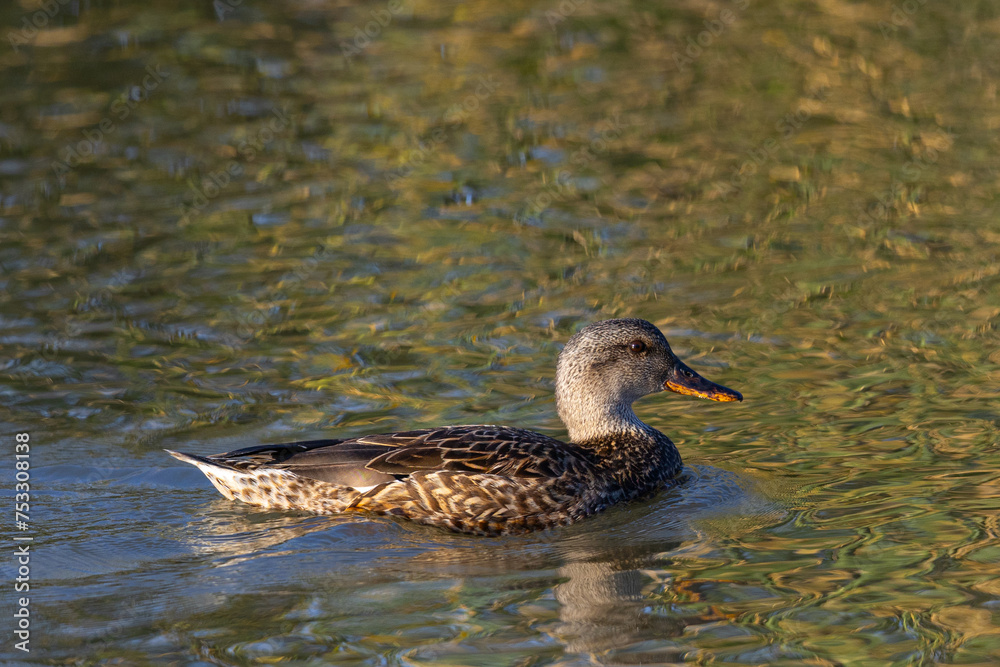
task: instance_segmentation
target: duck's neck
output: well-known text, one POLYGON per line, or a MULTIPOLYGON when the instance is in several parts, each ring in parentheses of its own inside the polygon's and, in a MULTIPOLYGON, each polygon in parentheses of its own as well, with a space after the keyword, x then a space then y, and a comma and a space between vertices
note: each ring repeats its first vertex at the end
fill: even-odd
POLYGON ((557 372, 556 403, 558 414, 567 428, 570 440, 579 444, 600 440, 608 434, 622 432, 643 432, 651 429, 635 415, 631 404, 642 395, 625 395, 620 391, 595 391, 594 387, 585 383, 574 381, 568 381, 564 376, 564 370, 561 356, 559 368, 557 372))
POLYGON ((567 427, 571 441, 592 451, 600 457, 602 464, 623 486, 638 488, 660 485, 663 480, 673 477, 680 471, 682 464, 679 452, 667 436, 641 421, 634 413, 630 405, 620 405, 615 409, 604 413, 575 411, 571 414, 559 413, 567 427))
POLYGON ((630 405, 592 405, 580 411, 578 404, 572 412, 560 408, 559 414, 567 428, 570 441, 580 444, 605 440, 609 434, 625 433, 644 434, 658 433, 639 419, 635 414, 630 405))

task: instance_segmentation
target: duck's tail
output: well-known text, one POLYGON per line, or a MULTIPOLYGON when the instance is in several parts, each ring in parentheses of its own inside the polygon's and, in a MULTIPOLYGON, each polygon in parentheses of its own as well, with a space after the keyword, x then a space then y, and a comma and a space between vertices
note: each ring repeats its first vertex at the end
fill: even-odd
POLYGON ((249 504, 269 509, 289 509, 323 513, 344 512, 361 494, 352 488, 299 476, 289 471, 277 468, 261 467, 253 469, 240 469, 221 460, 169 450, 165 450, 173 457, 198 467, 222 495, 231 500, 240 500, 249 504))
POLYGON ((200 470, 205 468, 203 466, 223 468, 233 468, 220 461, 214 460, 207 457, 184 453, 172 450, 165 449, 165 451, 178 460, 197 466, 200 470))

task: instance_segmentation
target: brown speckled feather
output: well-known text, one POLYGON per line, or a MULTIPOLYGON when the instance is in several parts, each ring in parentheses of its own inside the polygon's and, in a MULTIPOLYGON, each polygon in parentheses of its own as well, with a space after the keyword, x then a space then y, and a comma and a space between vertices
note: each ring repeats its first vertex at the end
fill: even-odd
POLYGON ((596 459, 582 448, 528 430, 496 426, 458 426, 358 438, 358 442, 375 445, 392 445, 397 448, 372 459, 367 465, 370 469, 389 474, 406 475, 421 471, 447 471, 496 474, 522 478, 543 477, 557 477, 567 470, 579 470, 582 466, 594 463, 596 459))

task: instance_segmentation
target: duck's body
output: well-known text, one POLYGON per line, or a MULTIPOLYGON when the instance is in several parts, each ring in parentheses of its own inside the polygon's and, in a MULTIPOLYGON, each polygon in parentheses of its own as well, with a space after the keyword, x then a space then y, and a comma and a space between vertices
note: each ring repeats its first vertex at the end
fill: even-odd
POLYGON ((564 442, 528 430, 498 426, 456 426, 368 436, 346 440, 326 440, 254 447, 208 457, 171 452, 176 458, 197 465, 225 497, 272 509, 293 509, 324 513, 361 511, 405 517, 418 522, 481 535, 513 534, 568 524, 618 503, 656 492, 679 473, 682 467, 680 454, 668 437, 640 421, 631 410, 632 400, 664 388, 718 400, 743 400, 738 393, 706 381, 678 361, 660 332, 648 321, 607 320, 587 327, 573 337, 560 356, 557 378, 557 403, 573 442, 564 442))
POLYGON ((498 426, 456 426, 370 436, 344 441, 318 441, 249 448, 206 458, 174 453, 177 458, 198 465, 225 497, 271 509, 295 509, 321 513, 336 513, 353 510, 393 515, 462 532, 489 535, 517 533, 568 524, 618 503, 659 490, 682 469, 678 451, 664 435, 652 441, 638 434, 622 433, 600 450, 560 441, 532 431, 498 426))

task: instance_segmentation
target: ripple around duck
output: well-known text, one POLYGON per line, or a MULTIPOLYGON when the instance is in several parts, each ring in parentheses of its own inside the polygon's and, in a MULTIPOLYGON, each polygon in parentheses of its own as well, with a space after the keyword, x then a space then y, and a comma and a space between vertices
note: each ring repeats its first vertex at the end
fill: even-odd
MULTIPOLYGON (((604 560, 625 555, 615 544, 627 543, 632 559, 640 559, 697 536, 706 526, 732 533, 779 520, 784 509, 756 489, 753 480, 707 466, 690 466, 685 483, 650 500, 616 508, 564 530, 497 539, 488 555, 482 552, 482 540, 379 517, 349 516, 318 516, 263 512, 213 496, 207 503, 192 496, 190 490, 206 488, 202 474, 179 467, 161 469, 109 468, 94 466, 51 466, 38 469, 36 476, 45 485, 44 504, 60 506, 60 511, 90 516, 49 549, 42 571, 48 581, 75 579, 138 571, 148 561, 186 557, 208 557, 219 567, 232 567, 248 561, 278 561, 294 558, 293 578, 308 577, 313 563, 327 574, 330 567, 319 554, 346 549, 336 560, 337 569, 367 568, 373 552, 386 567, 405 570, 414 557, 424 572, 431 561, 450 571, 473 574, 500 568, 514 571, 571 560, 604 560), (113 540, 94 541, 92 535, 121 530, 133 535, 126 555, 113 540), (743 517, 734 524, 721 518, 736 515, 743 517), (355 544, 367 545, 362 553, 354 551, 355 544)), ((284 581, 277 566, 272 582, 284 581)))
POLYGON ((875 588, 859 588, 857 574, 888 558, 904 569, 927 572, 924 551, 899 561, 892 553, 910 545, 880 542, 837 556, 842 575, 799 534, 800 555, 763 549, 789 526, 811 520, 813 508, 793 509, 768 490, 770 480, 704 465, 690 465, 685 482, 647 501, 621 506, 563 530, 499 539, 472 538, 382 518, 317 516, 262 512, 216 497, 200 477, 166 469, 42 468, 39 475, 68 512, 90 512, 93 517, 51 550, 46 581, 62 582, 61 601, 90 600, 87 612, 75 604, 50 618, 68 617, 66 642, 89 640, 92 646, 121 645, 125 637, 142 637, 133 647, 185 655, 176 635, 152 632, 149 623, 127 621, 113 610, 119 600, 156 587, 133 611, 149 618, 172 618, 183 609, 209 623, 191 637, 218 659, 383 660, 447 660, 488 652, 500 663, 529 657, 573 665, 569 654, 605 653, 616 662, 674 660, 703 654, 738 662, 768 659, 796 662, 834 649, 816 636, 831 623, 862 633, 852 647, 893 661, 920 654, 934 635, 933 625, 922 619, 919 631, 902 620, 835 608, 860 593, 852 605, 879 605, 903 598, 922 599, 919 585, 899 587, 879 598, 875 588), (298 619, 291 630, 243 639, 229 625, 208 618, 241 618, 240 623, 270 627, 281 617, 298 619), (114 525, 131 533, 130 557, 86 538, 114 525), (762 603, 785 609, 779 615, 757 615, 762 603), (286 591, 265 605, 266 591, 286 591), (82 477, 92 480, 86 489, 73 482, 82 477), (720 608, 737 620, 724 623, 720 608), (249 616, 245 604, 258 607, 249 616))

